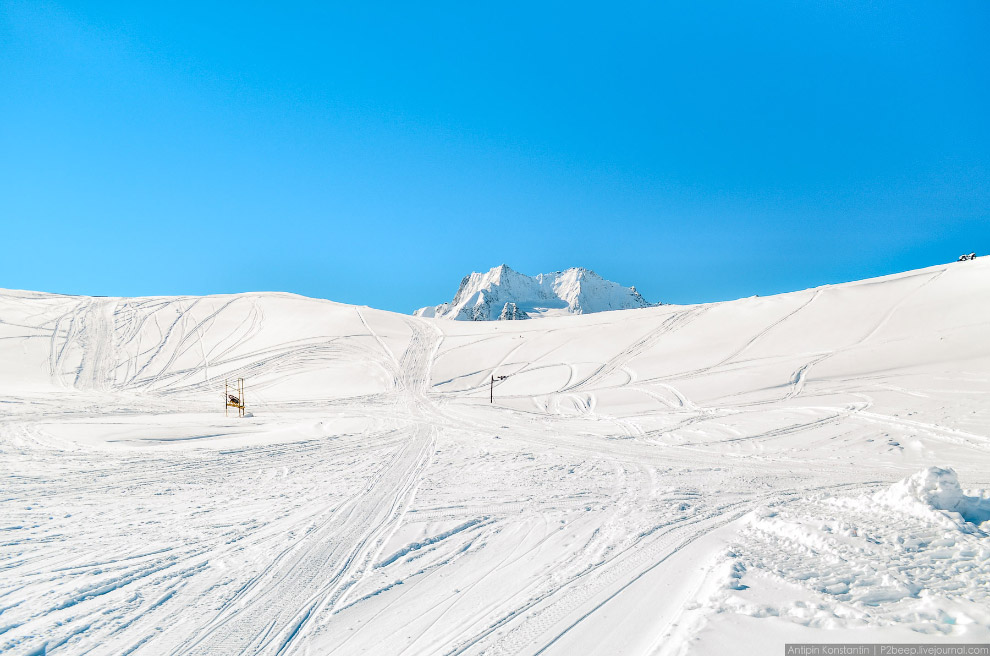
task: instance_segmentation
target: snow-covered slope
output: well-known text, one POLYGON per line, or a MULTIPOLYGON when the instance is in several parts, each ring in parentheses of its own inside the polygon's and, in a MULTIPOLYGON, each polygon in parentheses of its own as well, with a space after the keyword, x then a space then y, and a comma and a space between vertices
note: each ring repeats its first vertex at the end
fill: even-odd
POLYGON ((523 319, 568 314, 583 314, 606 311, 647 307, 651 305, 632 287, 628 288, 602 278, 592 271, 580 267, 531 277, 515 271, 503 264, 485 273, 473 273, 463 279, 451 303, 418 309, 414 314, 421 317, 479 321, 523 319))
POLYGON ((0 291, 0 652, 7 654, 586 654, 782 654, 784 642, 987 642, 990 627, 990 257, 874 279, 734 302, 505 322, 438 321, 283 294, 125 299, 0 291), (225 378, 247 380, 248 419, 226 418, 221 404, 225 378))

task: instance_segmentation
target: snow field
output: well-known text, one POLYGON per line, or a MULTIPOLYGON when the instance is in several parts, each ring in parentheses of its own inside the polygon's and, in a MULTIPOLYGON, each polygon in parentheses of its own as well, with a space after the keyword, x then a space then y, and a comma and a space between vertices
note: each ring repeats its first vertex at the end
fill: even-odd
POLYGON ((728 644, 752 654, 778 650, 783 641, 987 640, 989 556, 986 489, 990 487, 990 263, 980 259, 867 281, 726 303, 487 323, 428 320, 279 293, 194 298, 103 299, 16 292, 0 293, 0 652, 15 654, 615 654, 716 653, 728 644), (246 377, 249 418, 224 418, 219 400, 225 378, 246 377), (487 402, 491 376, 509 375, 495 386, 496 404, 487 402))

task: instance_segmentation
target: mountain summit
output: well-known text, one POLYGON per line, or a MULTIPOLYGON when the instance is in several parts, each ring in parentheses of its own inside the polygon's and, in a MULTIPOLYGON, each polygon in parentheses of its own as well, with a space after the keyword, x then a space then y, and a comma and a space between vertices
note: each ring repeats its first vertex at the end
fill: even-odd
POLYGON ((414 312, 416 316, 478 321, 513 320, 568 314, 581 314, 652 306, 632 287, 626 287, 604 279, 593 271, 582 268, 571 268, 564 271, 528 276, 518 272, 504 264, 484 273, 473 273, 463 278, 452 302, 435 306, 422 308, 414 312))

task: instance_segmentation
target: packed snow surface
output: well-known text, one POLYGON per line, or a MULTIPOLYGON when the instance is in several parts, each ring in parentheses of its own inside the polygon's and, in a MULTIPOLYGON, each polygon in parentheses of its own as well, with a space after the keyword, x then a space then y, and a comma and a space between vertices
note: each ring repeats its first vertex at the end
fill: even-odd
POLYGON ((592 271, 581 268, 572 268, 565 271, 538 275, 531 277, 515 271, 503 264, 485 273, 473 273, 463 279, 453 300, 449 303, 419 309, 413 315, 425 318, 442 318, 477 321, 514 320, 648 307, 649 303, 632 287, 628 288, 602 278, 592 271))
POLYGON ((155 298, 91 298, 0 291, 0 648, 3 654, 781 654, 783 642, 990 641, 990 259, 980 258, 866 281, 717 304, 660 307, 509 322, 440 321, 282 294, 155 298), (248 418, 223 415, 224 380, 245 377, 248 418))

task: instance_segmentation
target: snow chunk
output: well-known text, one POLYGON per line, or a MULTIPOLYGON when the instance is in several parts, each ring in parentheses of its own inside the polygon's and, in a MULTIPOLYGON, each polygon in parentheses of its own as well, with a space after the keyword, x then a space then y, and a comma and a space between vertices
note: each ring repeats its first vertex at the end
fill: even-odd
POLYGON ((929 467, 894 484, 889 488, 874 495, 874 501, 888 507, 919 518, 932 520, 938 524, 955 526, 964 531, 971 532, 977 526, 990 530, 990 526, 982 527, 990 518, 990 499, 980 496, 967 496, 960 487, 956 472, 951 468, 929 467))

